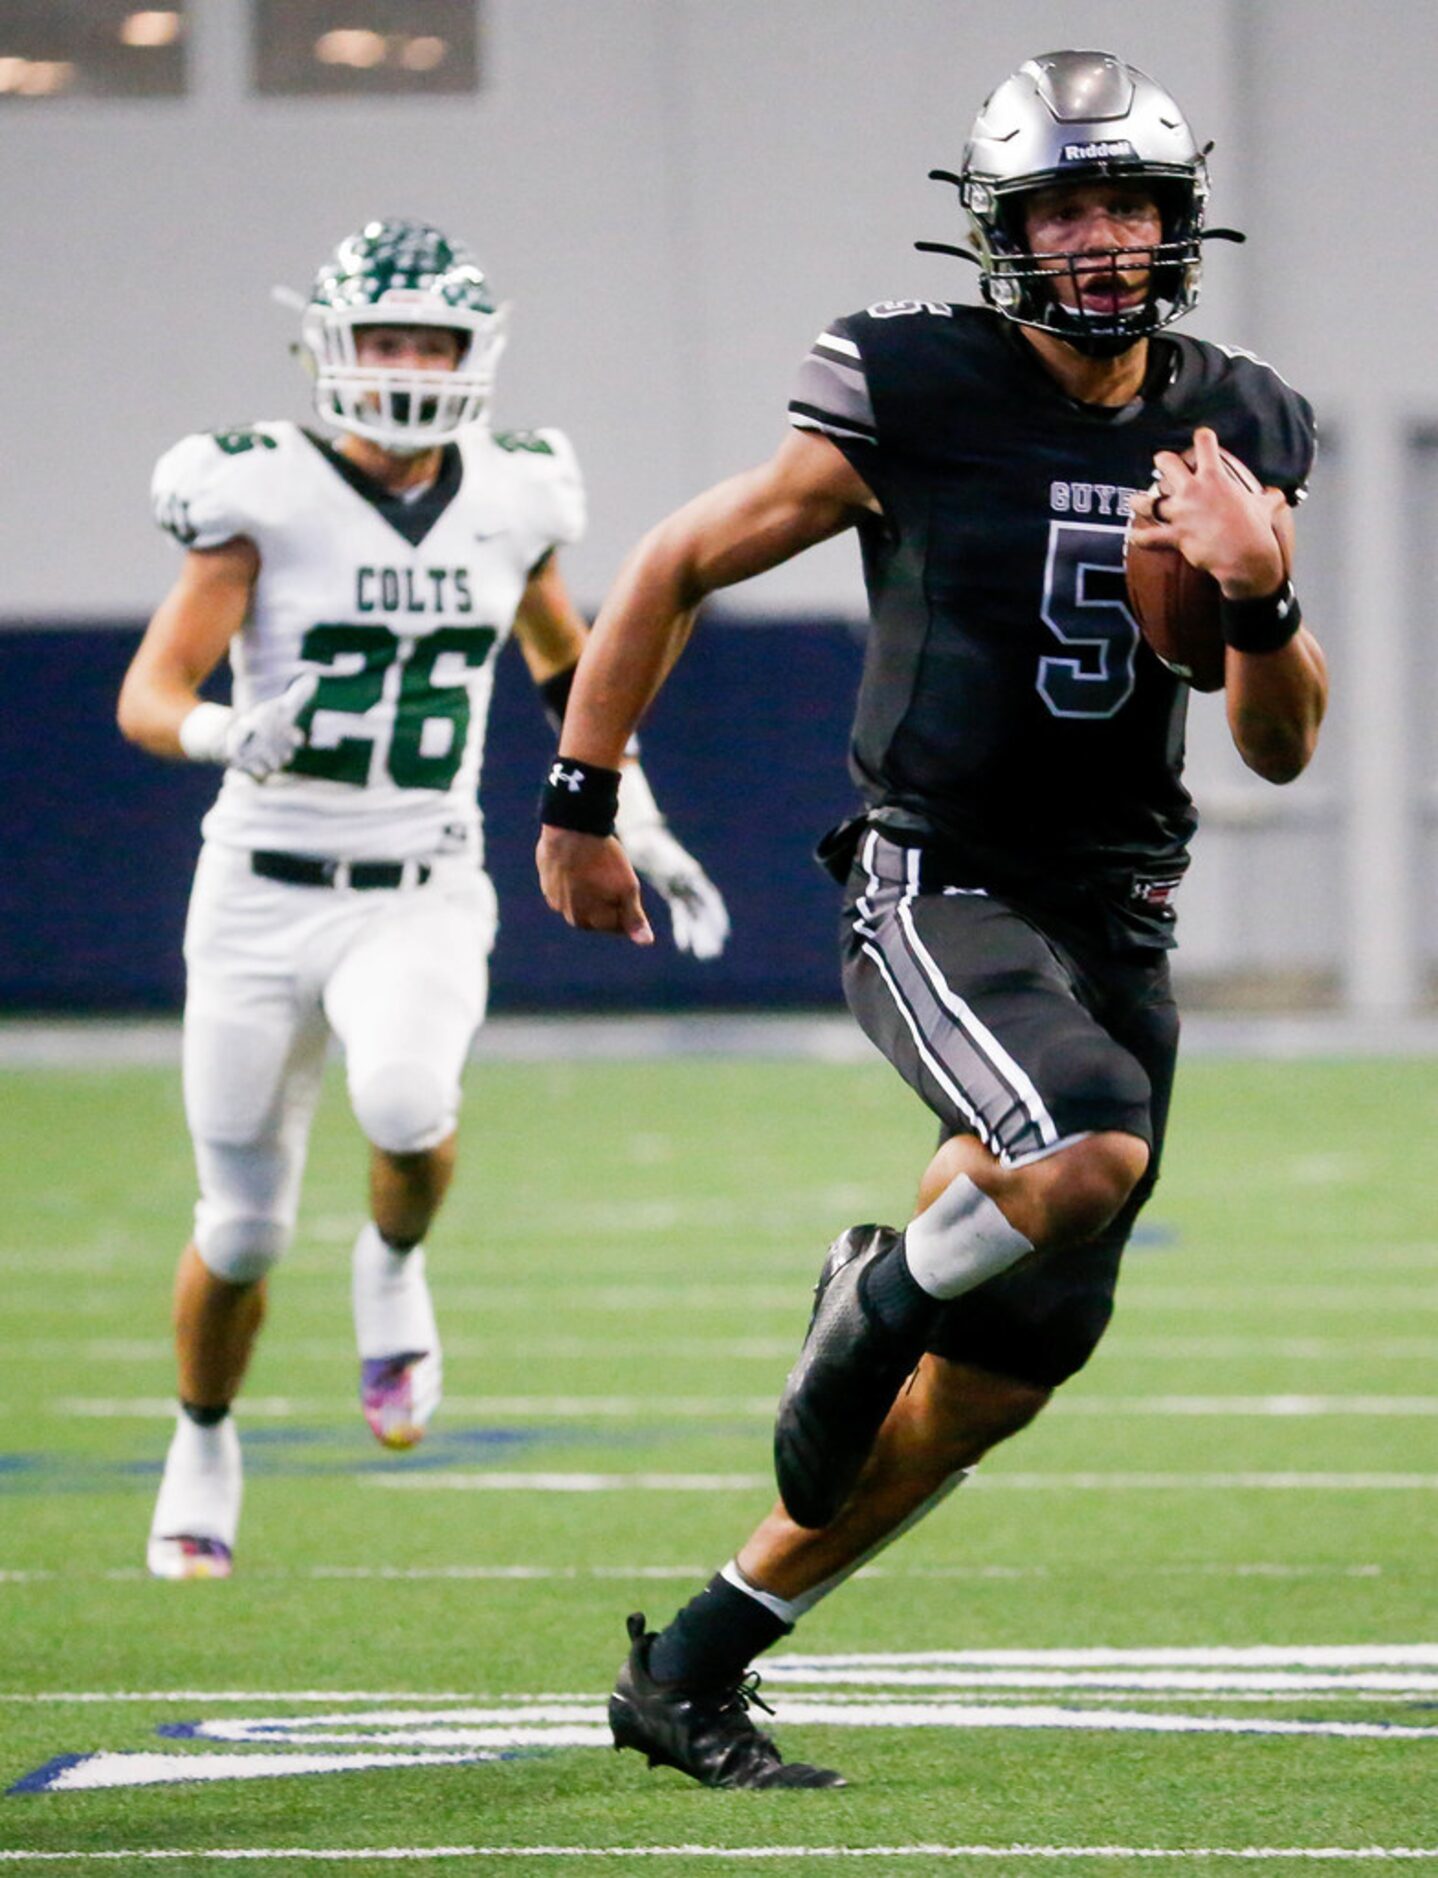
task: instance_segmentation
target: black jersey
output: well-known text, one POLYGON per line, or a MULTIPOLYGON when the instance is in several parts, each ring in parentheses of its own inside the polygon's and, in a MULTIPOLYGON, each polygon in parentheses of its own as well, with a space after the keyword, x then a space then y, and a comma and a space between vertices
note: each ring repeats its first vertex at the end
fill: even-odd
POLYGON ((1131 497, 1151 484, 1154 452, 1189 447, 1195 427, 1206 425, 1265 482, 1299 498, 1316 449, 1310 406, 1268 367, 1250 356, 1180 335, 1153 338, 1145 393, 1121 411, 1078 404, 1060 390, 1016 328, 988 309, 895 301, 840 320, 820 337, 804 363, 790 411, 793 424, 827 434, 848 456, 884 509, 859 527, 872 620, 851 745, 851 768, 872 816, 897 837, 945 847, 990 884, 1103 883, 1158 943, 1169 918, 1162 887, 1182 874, 1196 815, 1181 779, 1188 689, 1146 647, 1127 604, 1121 559, 1131 497))

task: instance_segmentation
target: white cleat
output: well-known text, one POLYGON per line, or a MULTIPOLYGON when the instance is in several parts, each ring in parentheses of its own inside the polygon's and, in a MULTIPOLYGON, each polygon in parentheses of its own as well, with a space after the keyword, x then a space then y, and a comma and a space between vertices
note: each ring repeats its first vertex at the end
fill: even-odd
POLYGON ((386 1447, 402 1451, 418 1444, 441 1398, 441 1366, 438 1352, 408 1353, 361 1361, 361 1403, 366 1421, 377 1439, 386 1447))
POLYGON ((152 1535, 147 1546, 147 1565, 152 1576, 168 1580, 199 1579, 222 1579, 230 1576, 233 1568, 233 1552, 222 1542, 208 1537, 174 1536, 159 1537, 152 1535))
POLYGON ((442 1397, 442 1362, 439 1336, 427 1281, 424 1248, 418 1245, 407 1253, 395 1252, 384 1240, 373 1223, 367 1223, 355 1243, 352 1267, 352 1296, 360 1365, 360 1400, 365 1419, 380 1444, 395 1450, 409 1449, 420 1441, 442 1397))
POLYGON ((227 1416, 213 1428, 202 1428, 181 1413, 171 1442, 146 1550, 150 1574, 163 1579, 220 1579, 230 1576, 243 1491, 240 1443, 232 1417, 227 1416))

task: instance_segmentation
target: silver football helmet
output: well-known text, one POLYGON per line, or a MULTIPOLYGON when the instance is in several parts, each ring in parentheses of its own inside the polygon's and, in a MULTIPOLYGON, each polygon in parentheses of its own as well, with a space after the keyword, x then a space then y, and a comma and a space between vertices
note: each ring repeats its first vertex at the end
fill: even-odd
POLYGON ((1106 52, 1065 49, 1028 60, 993 92, 980 109, 957 176, 935 172, 957 183, 978 253, 983 299, 1010 321, 1052 332, 1088 353, 1113 354, 1186 314, 1198 300, 1208 183, 1206 159, 1174 99, 1144 73, 1106 52), (1102 312, 1061 301, 1055 293, 1055 260, 1030 252, 1025 233, 1024 200, 1031 192, 1061 183, 1100 181, 1136 181, 1151 190, 1164 227, 1158 246, 1067 257, 1091 278, 1095 261, 1107 255, 1116 272, 1130 254, 1151 256, 1148 291, 1142 305, 1102 312))
POLYGON ((322 419, 404 455, 440 444, 483 418, 492 390, 495 368, 504 344, 505 307, 496 305, 485 277, 468 250, 425 222, 377 219, 343 241, 317 275, 302 316, 300 340, 313 371, 315 407, 322 419), (461 355, 453 371, 382 368, 357 362, 355 336, 358 328, 375 325, 436 327, 456 332, 461 340, 461 355))

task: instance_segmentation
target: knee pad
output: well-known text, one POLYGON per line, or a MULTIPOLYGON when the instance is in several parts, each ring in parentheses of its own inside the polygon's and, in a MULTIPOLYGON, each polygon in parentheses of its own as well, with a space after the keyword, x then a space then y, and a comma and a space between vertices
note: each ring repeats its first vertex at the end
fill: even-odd
POLYGON ((458 1090, 446 1088, 441 1078, 428 1065, 396 1061, 366 1075, 363 1081, 350 1083, 351 1108, 362 1131, 374 1146, 391 1154, 414 1154, 436 1147, 452 1133, 457 1121, 458 1090))
POLYGON ((293 1233, 304 1147, 283 1140, 237 1145, 196 1138, 195 1151, 201 1196, 195 1210, 195 1244, 201 1260, 216 1277, 235 1284, 253 1283, 262 1277, 285 1251, 293 1233))
POLYGON ((225 1213, 223 1207, 202 1201, 196 1210, 195 1245, 203 1264, 217 1277, 236 1286, 258 1282, 279 1259, 289 1244, 292 1230, 290 1223, 281 1219, 225 1213))
POLYGON ((928 1344, 933 1354, 1039 1390, 1053 1390, 1084 1366, 1096 1348, 1112 1315, 1123 1234, 1112 1229, 1096 1239, 1067 1251, 1041 1252, 943 1312, 928 1344))

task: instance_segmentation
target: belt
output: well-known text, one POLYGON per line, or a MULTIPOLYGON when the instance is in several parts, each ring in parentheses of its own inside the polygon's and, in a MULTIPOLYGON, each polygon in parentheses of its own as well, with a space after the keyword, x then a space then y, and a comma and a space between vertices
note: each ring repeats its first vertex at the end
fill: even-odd
POLYGON ((250 856, 251 871, 258 876, 291 884, 331 888, 352 888, 357 890, 394 889, 408 885, 422 885, 431 877, 432 869, 429 863, 420 861, 354 861, 295 854, 279 851, 253 851, 250 856))

